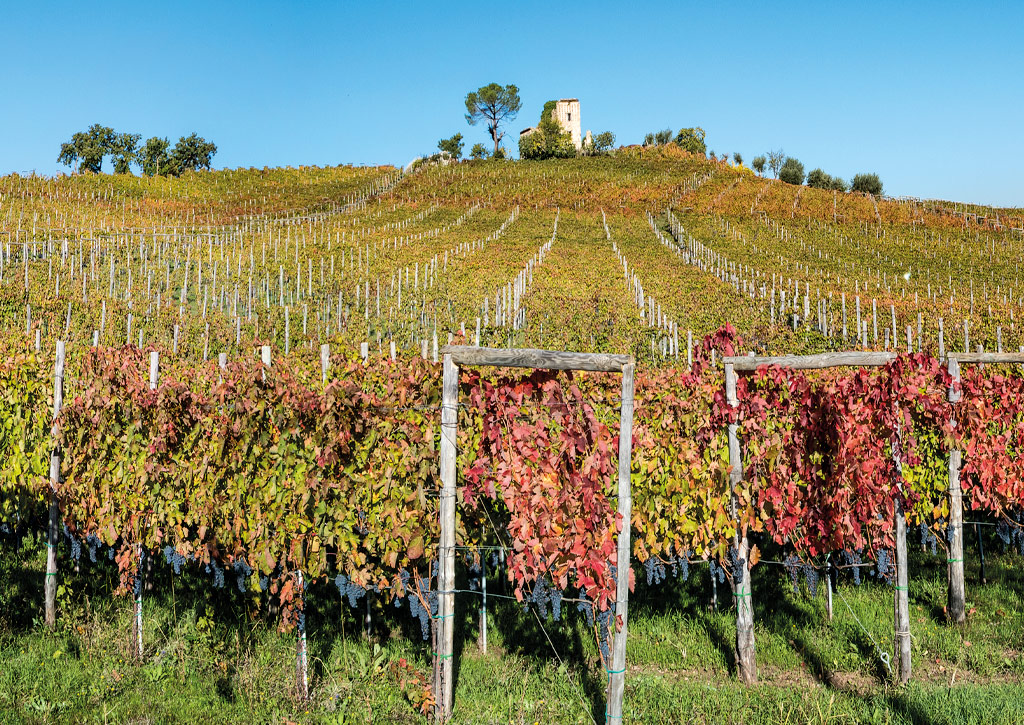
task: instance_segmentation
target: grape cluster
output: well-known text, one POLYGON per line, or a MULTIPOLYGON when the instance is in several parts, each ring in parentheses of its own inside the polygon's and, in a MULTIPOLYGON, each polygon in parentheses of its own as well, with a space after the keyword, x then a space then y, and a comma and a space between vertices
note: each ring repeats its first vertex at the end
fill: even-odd
POLYGON ((730 548, 728 552, 729 566, 734 581, 737 586, 741 585, 744 579, 746 564, 746 560, 740 557, 738 550, 734 548, 730 548))
POLYGON ((366 589, 354 583, 343 574, 339 574, 335 579, 335 583, 341 596, 347 598, 351 607, 356 607, 358 600, 366 594, 366 589))
POLYGON ((610 663, 611 659, 609 645, 614 625, 614 611, 611 609, 607 609, 597 613, 598 631, 598 641, 601 652, 606 662, 610 663))
POLYGON ((259 579, 259 583, 261 591, 266 591, 268 587, 269 583, 269 577, 263 574, 259 579))
POLYGON ((691 556, 692 552, 688 550, 683 552, 682 556, 678 557, 673 557, 670 562, 671 564, 673 576, 682 576, 683 582, 688 581, 689 575, 689 557, 691 556))
MULTIPOLYGON (((406 596, 410 596, 408 582, 410 578, 409 572, 404 568, 400 570, 399 575, 401 582, 401 590, 405 592, 406 596)), ((395 608, 401 608, 401 599, 399 596, 395 596, 393 602, 395 608)))
POLYGON ((919 526, 920 540, 921 546, 924 547, 930 545, 931 554, 935 555, 937 551, 937 538, 926 524, 923 521, 919 526))
POLYGON ((81 544, 79 540, 71 534, 70 530, 67 527, 65 523, 63 526, 63 533, 67 540, 70 548, 70 555, 73 560, 77 562, 80 558, 81 554, 81 544))
POLYGON ((644 567, 646 571, 648 585, 655 584, 661 584, 666 578, 666 568, 664 563, 657 556, 651 556, 643 562, 644 567))
POLYGON ((413 594, 407 596, 411 615, 419 620, 423 640, 429 639, 430 631, 430 619, 437 614, 438 600, 436 592, 432 591, 427 591, 425 597, 430 610, 425 609, 421 603, 419 597, 413 594))
POLYGON ((89 549, 90 562, 97 563, 97 552, 102 543, 100 539, 94 534, 89 534, 86 538, 86 543, 89 549))
POLYGON ((205 568, 206 573, 213 573, 213 586, 219 589, 225 587, 225 581, 224 570, 219 566, 215 560, 212 560, 205 568))
POLYGON ((713 558, 708 560, 709 564, 709 570, 713 581, 717 577, 719 583, 724 583, 725 581, 726 573, 724 568, 718 565, 717 561, 713 558))
POLYGON ((548 609, 550 605, 551 614, 555 621, 560 621, 561 602, 562 593, 544 579, 540 579, 536 581, 531 593, 531 601, 538 607, 541 616, 545 618, 549 617, 548 609))
POLYGON ((895 567, 888 550, 882 549, 878 551, 876 566, 871 573, 875 576, 880 579, 886 580, 892 577, 895 573, 895 567))
POLYGON ((783 565, 789 577, 795 594, 799 594, 798 584, 801 561, 796 555, 790 554, 783 560, 783 565))
POLYGON ((578 597, 580 601, 577 604, 577 610, 584 614, 587 620, 588 626, 594 626, 594 606, 588 600, 585 592, 581 590, 578 597))
POLYGON ((239 592, 244 593, 246 592, 246 581, 253 572, 253 570, 244 559, 240 559, 234 563, 233 567, 236 573, 236 581, 239 592))
POLYGON ((297 612, 297 628, 299 633, 304 633, 306 630, 306 618, 305 614, 304 609, 299 609, 297 612))
POLYGON ((819 573, 816 567, 808 563, 805 563, 802 568, 810 593, 812 597, 816 596, 817 589, 819 581, 819 573))
POLYGON ((186 561, 186 557, 177 552, 172 546, 166 546, 163 550, 165 561, 172 566, 175 575, 180 575, 182 566, 186 561))
POLYGON ((854 583, 855 585, 860 586, 862 582, 861 577, 860 566, 862 562, 862 558, 860 552, 853 552, 843 551, 842 554, 843 563, 851 567, 854 583))
POLYGON ((467 578, 471 591, 477 591, 481 589, 482 568, 480 559, 474 553, 470 552, 465 554, 463 558, 466 565, 468 574, 467 578))
POLYGON ((358 523, 356 527, 357 530, 360 535, 366 535, 368 532, 366 512, 361 509, 360 508, 357 512, 358 523))

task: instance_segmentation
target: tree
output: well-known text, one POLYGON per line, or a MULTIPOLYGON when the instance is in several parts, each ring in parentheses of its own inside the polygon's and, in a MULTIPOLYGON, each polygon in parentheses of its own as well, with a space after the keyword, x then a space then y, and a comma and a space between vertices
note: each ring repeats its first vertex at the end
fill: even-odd
POLYGON ((788 184, 799 185, 803 184, 805 174, 803 164, 796 159, 791 157, 787 157, 782 165, 778 175, 779 179, 788 184))
POLYGON ((752 167, 759 175, 763 174, 767 161, 765 155, 761 155, 756 157, 752 161, 752 167))
POLYGON ((500 129, 502 124, 515 118, 521 108, 521 102, 517 87, 511 84, 503 87, 495 82, 467 94, 465 101, 467 112, 465 117, 470 126, 484 120, 494 143, 494 156, 498 157, 501 140, 505 134, 500 129))
POLYGON ((857 192, 862 192, 870 194, 874 196, 880 196, 883 191, 883 185, 878 175, 874 173, 862 173, 854 176, 851 185, 851 190, 857 192))
POLYGON ((457 133, 450 138, 438 141, 438 147, 440 151, 448 153, 455 160, 461 159, 464 145, 463 140, 462 133, 457 133))
POLYGON ((597 152, 604 152, 609 150, 615 145, 615 137, 614 132, 606 131, 596 135, 594 138, 594 147, 597 152))
POLYGON ((177 174, 204 169, 209 170, 212 165, 212 158, 217 150, 216 145, 200 137, 195 133, 187 137, 180 137, 178 142, 170 152, 171 161, 173 165, 173 173, 177 174))
POLYGON ((138 151, 138 143, 141 138, 141 134, 119 133, 114 135, 110 145, 110 153, 112 157, 114 173, 119 174, 131 173, 131 164, 136 162, 138 151))
POLYGON ((738 152, 733 152, 733 159, 735 164, 741 166, 743 162, 742 155, 738 152))
POLYGON ((498 147, 492 155, 492 159, 497 160, 503 160, 507 158, 507 154, 504 147, 498 147))
POLYGON ((847 190, 845 181, 839 177, 834 177, 826 173, 821 168, 817 168, 808 173, 806 182, 809 187, 828 190, 843 191, 847 190))
POLYGON ((163 175, 173 175, 175 172, 169 152, 169 142, 167 138, 152 137, 147 139, 144 145, 137 153, 137 160, 140 165, 143 174, 148 176, 163 175))
POLYGON ((477 160, 486 158, 487 153, 486 149, 483 144, 479 143, 475 143, 471 149, 470 153, 470 157, 477 160))
POLYGON ((667 128, 655 133, 654 138, 657 145, 665 145, 672 141, 672 133, 671 129, 667 128))
POLYGON ((78 164, 78 172, 84 172, 101 173, 103 157, 112 152, 112 146, 115 136, 113 129, 99 124, 93 124, 87 131, 75 133, 70 141, 62 144, 57 162, 70 166, 78 164))
POLYGON ((699 127, 681 129, 676 136, 675 141, 682 149, 705 157, 707 149, 705 141, 705 131, 699 127))
POLYGON ((767 152, 767 162, 768 166, 772 171, 774 176, 777 178, 785 158, 785 154, 783 150, 779 149, 780 150, 767 152))

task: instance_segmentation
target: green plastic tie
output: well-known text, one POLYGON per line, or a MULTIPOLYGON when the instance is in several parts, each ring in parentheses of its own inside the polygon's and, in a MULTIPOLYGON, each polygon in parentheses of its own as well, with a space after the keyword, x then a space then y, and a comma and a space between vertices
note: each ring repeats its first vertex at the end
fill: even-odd
POLYGON ((956 559, 947 559, 947 563, 963 562, 964 560, 963 558, 960 558, 956 559))
POLYGON ((903 586, 895 585, 894 588, 899 591, 908 591, 908 586, 903 586))
POLYGON ((750 597, 752 593, 751 592, 747 592, 745 593, 735 593, 734 596, 737 597, 750 597))
POLYGON ((608 670, 606 667, 606 671, 609 675, 616 674, 624 673, 626 669, 627 668, 623 668, 618 670, 608 670))
POLYGON ((447 659, 452 658, 453 655, 451 653, 443 655, 435 652, 434 651, 433 655, 438 658, 441 659, 447 659))

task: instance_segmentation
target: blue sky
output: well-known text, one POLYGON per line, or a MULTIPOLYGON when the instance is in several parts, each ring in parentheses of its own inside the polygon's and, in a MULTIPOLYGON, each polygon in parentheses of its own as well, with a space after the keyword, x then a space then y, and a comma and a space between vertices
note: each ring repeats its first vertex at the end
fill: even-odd
POLYGON ((1024 207, 1024 184, 1019 167, 1024 151, 1024 3, 991 4, 902 2, 724 3, 511 3, 507 5, 374 2, 186 2, 142 3, 22 2, 4 1, 0 50, 0 173, 65 171, 56 161, 60 143, 94 122, 141 134, 177 137, 195 131, 219 144, 215 167, 317 164, 403 164, 459 130, 470 144, 489 141, 482 126, 469 127, 463 118, 465 93, 493 81, 519 85, 524 109, 510 125, 506 145, 514 148, 518 129, 534 124, 545 100, 561 97, 580 97, 583 129, 614 131, 619 143, 638 143, 649 130, 699 125, 707 129, 709 149, 752 157, 773 147, 847 179, 862 170, 880 173, 887 193, 1024 207))

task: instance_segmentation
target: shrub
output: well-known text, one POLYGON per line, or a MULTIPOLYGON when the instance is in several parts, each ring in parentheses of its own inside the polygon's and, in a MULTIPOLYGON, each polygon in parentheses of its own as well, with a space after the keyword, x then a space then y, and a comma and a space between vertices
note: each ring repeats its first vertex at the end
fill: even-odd
POLYGON ((788 156, 783 163, 779 173, 778 178, 784 182, 795 185, 800 185, 803 183, 805 174, 803 164, 796 159, 788 156))
POLYGON ((851 186, 851 191, 868 193, 874 196, 880 196, 883 191, 883 185, 878 175, 874 173, 862 173, 854 176, 851 186))

